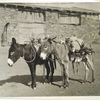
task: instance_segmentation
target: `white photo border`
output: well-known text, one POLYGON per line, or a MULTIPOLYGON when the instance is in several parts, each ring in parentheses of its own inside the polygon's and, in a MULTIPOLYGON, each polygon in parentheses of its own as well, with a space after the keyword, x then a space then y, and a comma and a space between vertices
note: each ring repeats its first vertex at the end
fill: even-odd
MULTIPOLYGON (((45 96, 46 97, 42 96, 43 97, 40 96, 38 97, 0 97, 0 100, 7 100, 5 99, 10 100, 100 100, 100 96, 58 96, 60 97, 56 96, 52 97, 54 96, 49 97, 45 96)), ((0 0, 0 3, 73 3, 71 2, 75 3, 90 2, 100 2, 100 0, 0 0)))

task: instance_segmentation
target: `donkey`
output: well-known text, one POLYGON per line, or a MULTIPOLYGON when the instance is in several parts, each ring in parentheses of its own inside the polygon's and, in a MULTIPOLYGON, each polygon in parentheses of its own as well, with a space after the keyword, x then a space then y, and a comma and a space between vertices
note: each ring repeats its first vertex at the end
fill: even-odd
MULTIPOLYGON (((17 43, 15 38, 12 38, 12 42, 10 48, 9 47, 8 57, 8 61, 7 61, 9 66, 11 66, 9 67, 13 66, 13 65, 20 57, 24 57, 23 58, 26 62, 28 64, 31 74, 32 84, 31 82, 31 87, 34 88, 36 87, 36 65, 39 64, 39 65, 44 64, 46 68, 47 72, 46 79, 48 80, 50 72, 48 61, 49 62, 48 58, 47 60, 44 60, 40 59, 38 51, 36 49, 33 44, 19 44, 17 43)), ((54 62, 50 61, 50 65, 51 64, 54 62)))
POLYGON ((91 57, 94 52, 92 49, 93 48, 88 48, 83 45, 85 44, 81 45, 81 46, 79 51, 75 51, 73 54, 72 49, 76 49, 73 47, 75 46, 71 44, 70 38, 66 38, 64 42, 62 42, 66 45, 64 46, 67 46, 69 52, 68 55, 69 59, 72 63, 73 71, 75 74, 74 69, 74 64, 76 63, 80 64, 78 63, 82 62, 85 68, 85 72, 84 81, 82 82, 87 82, 88 77, 90 68, 92 72, 92 79, 90 83, 93 82, 94 82, 95 78, 94 77, 94 69, 93 62, 94 61, 90 60, 89 55, 91 55, 91 57))
MULTIPOLYGON (((44 41, 41 45, 39 49, 40 54, 40 58, 44 60, 49 59, 49 57, 53 55, 60 65, 62 73, 62 77, 63 83, 62 85, 65 89, 68 85, 69 87, 69 79, 67 66, 66 68, 65 65, 62 60, 59 56, 59 55, 55 47, 52 42, 52 40, 48 39, 44 41)), ((53 70, 52 68, 51 83, 53 80, 54 68, 53 70)))

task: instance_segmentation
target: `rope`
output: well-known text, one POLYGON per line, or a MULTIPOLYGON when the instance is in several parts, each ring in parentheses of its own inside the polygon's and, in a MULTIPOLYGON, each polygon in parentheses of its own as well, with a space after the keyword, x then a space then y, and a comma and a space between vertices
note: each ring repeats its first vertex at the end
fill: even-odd
MULTIPOLYGON (((28 63, 31 63, 35 60, 36 56, 36 52, 34 48, 31 46, 32 48, 33 51, 34 49, 34 58, 31 60, 30 61, 26 60, 24 60, 28 63)), ((23 51, 23 55, 24 57, 24 52, 23 51)), ((24 58, 24 59, 25 59, 26 58, 24 58)))

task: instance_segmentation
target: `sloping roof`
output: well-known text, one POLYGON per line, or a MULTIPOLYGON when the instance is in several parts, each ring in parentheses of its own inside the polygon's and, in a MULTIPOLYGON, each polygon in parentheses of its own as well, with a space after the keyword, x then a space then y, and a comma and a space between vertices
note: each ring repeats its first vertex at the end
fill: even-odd
POLYGON ((81 8, 76 7, 72 7, 68 9, 70 10, 79 12, 83 12, 92 13, 90 12, 95 13, 100 13, 100 12, 93 10, 81 8))
POLYGON ((99 14, 100 12, 94 10, 86 9, 75 7, 68 7, 70 8, 64 7, 60 7, 54 6, 56 7, 52 6, 49 6, 45 4, 47 6, 42 5, 42 4, 28 3, 0 3, 0 5, 3 5, 1 6, 6 5, 7 8, 7 4, 9 6, 13 5, 11 6, 16 6, 18 8, 19 7, 23 7, 23 11, 25 8, 31 9, 32 12, 32 9, 36 9, 39 10, 39 9, 43 10, 56 11, 62 11, 73 12, 74 14, 74 12, 78 13, 89 14, 99 14))
POLYGON ((24 4, 26 3, 22 4, 21 5, 33 7, 38 7, 46 9, 52 9, 61 10, 65 10, 74 11, 81 12, 94 13, 100 13, 100 12, 96 11, 91 9, 90 11, 90 9, 86 9, 77 7, 58 7, 57 5, 53 6, 48 6, 53 4, 46 4, 42 5, 44 4, 38 4, 30 3, 24 4), (44 7, 44 5, 45 5, 45 6, 44 7))

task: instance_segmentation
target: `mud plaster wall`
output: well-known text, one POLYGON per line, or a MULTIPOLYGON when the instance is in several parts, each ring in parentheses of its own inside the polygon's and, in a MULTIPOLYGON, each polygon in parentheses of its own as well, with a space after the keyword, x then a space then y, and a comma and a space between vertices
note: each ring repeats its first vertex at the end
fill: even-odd
MULTIPOLYGON (((99 31, 99 22, 97 21, 98 17, 96 16, 82 16, 81 21, 81 25, 66 25, 68 24, 62 25, 60 24, 59 21, 58 13, 54 12, 46 12, 46 20, 44 24, 40 24, 43 25, 44 33, 44 34, 48 34, 52 36, 53 34, 53 36, 57 35, 58 41, 59 39, 63 39, 67 36, 72 35, 70 34, 75 34, 79 37, 84 39, 87 43, 87 41, 90 42, 91 42, 95 35, 96 38, 99 31)), ((1 35, 4 29, 4 25, 9 22, 10 24, 9 28, 7 30, 7 42, 10 42, 11 41, 11 37, 16 37, 19 41, 19 39, 23 41, 24 41, 24 38, 20 38, 23 34, 21 36, 20 29, 21 28, 17 28, 17 27, 19 20, 21 21, 28 22, 32 22, 33 20, 33 19, 30 13, 24 14, 27 12, 22 13, 17 11, 13 9, 4 8, 0 8, 0 38, 1 36, 1 35), (26 14, 26 18, 25 16, 26 14)), ((29 33, 31 33, 32 30, 30 28, 30 32, 29 32, 26 36, 26 39, 30 35, 29 33)), ((42 18, 41 21, 43 18, 43 17, 41 14, 42 18)), ((0 40, 1 42, 1 37, 0 40)))
MULTIPOLYGON (((28 41, 33 37, 38 36, 42 37, 41 33, 44 33, 45 25, 43 22, 44 21, 43 14, 41 13, 36 13, 24 12, 18 11, 14 9, 6 8, 0 8, 0 37, 1 37, 2 33, 4 33, 5 40, 4 45, 9 44, 11 42, 11 38, 14 37, 16 38, 19 43, 23 43, 22 42, 24 43, 24 41, 28 41), (4 30, 5 23, 6 25, 9 22, 10 23, 8 27, 7 28, 7 34, 4 30), (7 36, 7 40, 6 42, 6 38, 7 36)), ((0 42, 1 42, 1 38, 0 38, 0 42)))
POLYGON ((47 12, 46 15, 47 20, 45 21, 47 21, 46 24, 46 33, 49 34, 53 35, 57 35, 58 39, 63 39, 68 36, 71 36, 71 34, 76 34, 79 38, 83 38, 84 41, 91 43, 93 40, 93 39, 98 37, 99 29, 99 25, 98 16, 94 16, 90 15, 92 16, 86 15, 88 16, 82 15, 81 18, 81 25, 66 25, 68 24, 64 25, 61 25, 59 22, 59 18, 57 13, 53 13, 47 12))

